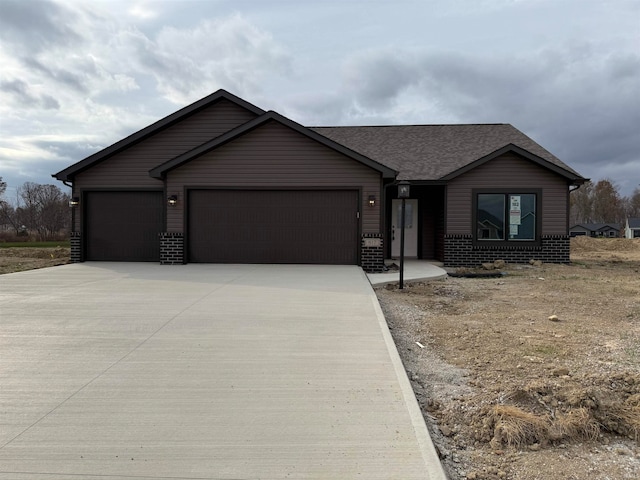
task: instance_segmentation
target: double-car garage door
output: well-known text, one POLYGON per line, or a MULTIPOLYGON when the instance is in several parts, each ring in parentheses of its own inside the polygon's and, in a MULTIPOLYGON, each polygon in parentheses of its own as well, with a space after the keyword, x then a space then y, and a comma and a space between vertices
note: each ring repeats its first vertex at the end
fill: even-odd
POLYGON ((188 197, 188 261, 212 263, 294 263, 317 264, 356 264, 358 241, 358 192, 353 190, 190 190, 188 197))
MULTIPOLYGON (((358 190, 199 190, 188 190, 186 218, 185 259, 189 262, 214 263, 291 263, 314 264, 356 264, 358 260, 358 190)), ((158 234, 164 230, 164 196, 162 192, 128 192, 96 191, 85 193, 85 259, 90 260, 121 261, 160 261, 160 251, 158 234)), ((184 208, 185 204, 179 206, 169 208, 184 208)))

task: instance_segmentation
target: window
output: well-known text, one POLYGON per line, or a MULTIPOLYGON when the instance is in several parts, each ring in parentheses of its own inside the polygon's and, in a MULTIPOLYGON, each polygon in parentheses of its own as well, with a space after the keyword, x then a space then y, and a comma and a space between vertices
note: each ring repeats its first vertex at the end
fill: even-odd
POLYGON ((476 231, 475 240, 481 242, 536 241, 538 227, 537 202, 539 194, 533 193, 517 193, 476 193, 476 199, 475 217, 476 231))

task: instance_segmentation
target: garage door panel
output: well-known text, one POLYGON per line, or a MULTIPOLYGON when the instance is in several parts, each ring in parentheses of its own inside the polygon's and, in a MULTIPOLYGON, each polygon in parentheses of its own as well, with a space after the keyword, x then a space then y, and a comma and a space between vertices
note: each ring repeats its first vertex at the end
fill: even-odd
POLYGON ((104 192, 85 192, 85 221, 86 259, 96 261, 160 261, 160 251, 158 235, 163 230, 163 192, 126 192, 106 191, 104 192))
POLYGON ((227 190, 194 190, 189 193, 188 240, 189 262, 235 263, 290 263, 357 264, 358 226, 358 192, 342 190, 334 191, 249 191, 227 190))

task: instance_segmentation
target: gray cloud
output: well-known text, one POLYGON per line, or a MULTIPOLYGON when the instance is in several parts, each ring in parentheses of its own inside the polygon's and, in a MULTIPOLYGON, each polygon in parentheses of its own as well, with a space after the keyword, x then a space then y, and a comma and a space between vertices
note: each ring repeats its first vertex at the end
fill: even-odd
POLYGON ((270 75, 284 75, 290 71, 290 59, 286 53, 270 35, 254 26, 241 16, 236 15, 231 17, 215 20, 204 20, 191 29, 164 28, 152 39, 139 39, 135 44, 137 51, 137 61, 156 79, 159 90, 177 103, 183 103, 195 94, 203 96, 218 88, 226 88, 242 95, 260 90, 262 79, 270 75))
POLYGON ((373 115, 377 113, 390 117, 395 107, 406 102, 408 96, 425 102, 422 111, 415 111, 409 123, 440 123, 428 107, 432 99, 437 98, 437 105, 463 123, 512 123, 587 176, 602 165, 622 164, 640 161, 640 136, 637 129, 640 124, 640 56, 635 54, 613 55, 587 42, 567 47, 541 50, 528 55, 508 56, 475 56, 458 53, 409 52, 384 50, 372 52, 350 59, 345 66, 344 90, 352 95, 352 104, 343 106, 343 119, 350 121, 354 105, 373 115))
POLYGON ((79 36, 70 26, 76 16, 73 10, 59 4, 43 0, 1 0, 0 5, 0 38, 20 51, 37 52, 56 46, 68 46, 80 40, 79 36))
POLYGON ((0 92, 7 93, 13 97, 15 103, 22 106, 33 106, 45 109, 60 109, 60 104, 56 99, 47 94, 40 94, 40 95, 32 93, 31 89, 27 83, 18 79, 12 80, 0 80, 0 92))
MULTIPOLYGON (((83 73, 75 73, 55 65, 48 65, 34 57, 23 57, 22 61, 26 67, 30 69, 34 72, 38 72, 60 85, 67 86, 81 93, 88 93, 88 88, 85 83, 87 77, 96 74, 95 67, 91 62, 84 61, 75 63, 72 67, 83 73)), ((61 64, 65 59, 57 59, 61 64)))

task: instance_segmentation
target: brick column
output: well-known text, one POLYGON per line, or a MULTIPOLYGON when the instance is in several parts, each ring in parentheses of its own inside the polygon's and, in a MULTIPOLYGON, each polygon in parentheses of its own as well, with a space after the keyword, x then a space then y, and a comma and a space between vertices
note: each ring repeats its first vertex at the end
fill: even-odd
POLYGON ((184 264, 184 238, 182 233, 176 233, 164 232, 159 234, 160 240, 160 265, 171 265, 184 264))
POLYGON ((384 255, 382 234, 363 234, 361 241, 361 265, 364 271, 368 273, 378 273, 383 271, 384 265, 384 255))
POLYGON ((70 259, 71 263, 79 263, 83 261, 82 254, 82 240, 80 232, 70 232, 70 259))
POLYGON ((544 254, 543 261, 550 263, 570 263, 570 236, 566 235, 551 235, 541 237, 544 254))

